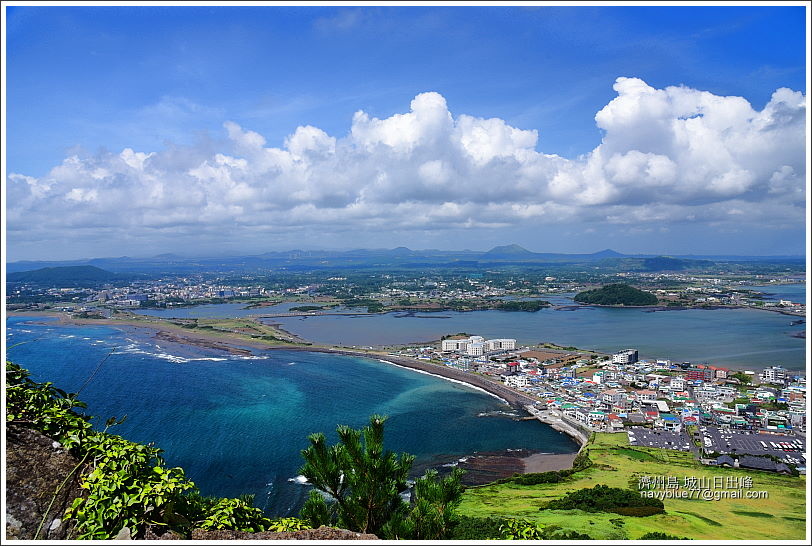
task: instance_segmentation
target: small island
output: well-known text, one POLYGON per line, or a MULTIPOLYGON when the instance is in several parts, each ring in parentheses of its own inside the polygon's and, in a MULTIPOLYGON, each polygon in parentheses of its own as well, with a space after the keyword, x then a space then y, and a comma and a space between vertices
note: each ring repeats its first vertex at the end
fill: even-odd
POLYGON ((574 297, 574 301, 586 304, 619 306, 649 306, 658 304, 658 298, 654 295, 648 292, 643 291, 626 284, 620 283, 606 285, 600 288, 581 292, 574 297))
POLYGON ((535 312, 551 305, 550 302, 542 300, 534 300, 530 301, 503 301, 496 305, 496 309, 502 311, 512 311, 535 312))

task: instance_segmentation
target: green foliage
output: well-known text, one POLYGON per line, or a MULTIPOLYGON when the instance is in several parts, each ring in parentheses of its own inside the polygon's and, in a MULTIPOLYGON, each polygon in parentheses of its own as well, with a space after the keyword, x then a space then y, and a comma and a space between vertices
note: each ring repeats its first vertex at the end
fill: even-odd
POLYGON ((401 505, 399 517, 394 517, 383 527, 383 537, 388 538, 405 538, 421 540, 432 540, 441 539, 447 536, 456 520, 455 509, 459 505, 464 487, 461 483, 462 469, 455 468, 449 476, 440 479, 436 470, 429 470, 414 483, 411 506, 401 505))
POLYGON ((573 531, 564 531, 560 527, 553 525, 545 526, 539 525, 523 519, 507 519, 500 526, 500 535, 498 538, 505 540, 592 540, 589 535, 573 531))
POLYGON ((223 529, 237 529, 249 532, 259 532, 265 530, 269 527, 271 520, 265 517, 260 509, 251 506, 252 498, 223 498, 216 500, 207 511, 207 516, 196 525, 202 529, 218 530, 223 529))
POLYGON ((534 300, 530 301, 504 301, 496 305, 496 310, 507 311, 514 311, 535 312, 551 305, 549 302, 541 300, 534 300))
POLYGON ((33 428, 58 441, 67 449, 72 449, 85 440, 88 435, 93 433, 88 417, 74 412, 73 408, 85 408, 86 404, 77 400, 75 393, 68 393, 55 387, 50 382, 38 383, 30 379, 30 372, 7 360, 6 365, 6 423, 33 428))
POLYGON ((686 537, 680 537, 672 535, 657 531, 658 532, 649 532, 641 536, 638 540, 690 540, 686 537))
POLYGON ((90 437, 84 448, 90 461, 87 472, 81 476, 80 486, 87 491, 87 496, 75 499, 65 517, 77 519, 78 539, 112 539, 119 530, 125 526, 137 530, 152 524, 159 525, 166 524, 175 514, 174 507, 183 492, 194 488, 194 484, 187 480, 181 468, 165 468, 160 449, 150 446, 133 443, 116 436, 104 433, 98 433, 90 437))
POLYGON ((311 305, 305 305, 301 306, 297 306, 289 308, 289 311, 294 312, 302 312, 321 311, 325 309, 323 306, 311 305))
POLYGON ((457 470, 447 477, 440 480, 436 472, 430 471, 415 482, 412 505, 405 503, 399 494, 407 489, 407 478, 415 457, 406 453, 398 455, 384 449, 383 442, 385 417, 373 415, 368 426, 358 430, 342 425, 337 428, 339 444, 328 446, 324 435, 320 433, 309 436, 310 446, 301 452, 306 462, 300 471, 316 489, 326 494, 330 501, 317 491, 312 491, 301 512, 301 517, 314 526, 333 525, 386 538, 442 539, 449 531, 454 521, 454 510, 458 504, 463 489, 460 483, 461 471, 457 470))
POLYGON ((498 539, 502 537, 501 527, 508 521, 506 518, 486 517, 488 518, 465 516, 459 515, 447 538, 453 540, 473 540, 498 539))
POLYGON ((630 516, 646 516, 664 512, 664 504, 660 499, 644 497, 637 492, 629 489, 616 488, 600 484, 592 488, 586 488, 570 492, 562 498, 547 502, 541 509, 559 509, 564 510, 577 509, 589 512, 612 512, 630 516))
POLYGON ((650 293, 635 288, 626 284, 619 283, 606 285, 598 289, 590 290, 578 293, 574 298, 575 301, 586 304, 607 305, 622 305, 639 306, 656 305, 658 301, 657 297, 650 293))
POLYGON ((737 379, 740 383, 749 384, 752 382, 752 377, 742 372, 736 372, 732 374, 731 373, 729 377, 737 379))

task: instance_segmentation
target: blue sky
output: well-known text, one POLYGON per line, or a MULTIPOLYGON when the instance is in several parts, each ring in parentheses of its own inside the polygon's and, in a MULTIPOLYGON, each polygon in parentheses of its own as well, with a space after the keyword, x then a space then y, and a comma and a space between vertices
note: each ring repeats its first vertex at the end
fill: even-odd
POLYGON ((805 8, 801 7, 176 7, 6 7, 7 81, 8 259, 63 258, 169 252, 234 253, 297 248, 395 247, 482 248, 515 241, 537 251, 594 251, 609 246, 623 252, 774 254, 803 253, 806 169, 801 125, 806 114, 805 8), (717 156, 702 154, 697 143, 726 148, 717 156), (739 157, 755 141, 765 147, 739 157), (706 120, 700 128, 690 118, 706 120))

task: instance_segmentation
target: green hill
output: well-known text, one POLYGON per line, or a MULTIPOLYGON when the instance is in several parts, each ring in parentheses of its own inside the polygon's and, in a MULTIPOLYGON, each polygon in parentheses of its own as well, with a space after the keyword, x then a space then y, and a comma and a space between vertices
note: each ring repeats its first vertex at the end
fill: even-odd
POLYGON ((22 282, 44 284, 56 286, 64 286, 78 283, 101 282, 119 280, 119 275, 94 266, 65 266, 63 267, 48 267, 35 270, 12 273, 7 274, 7 282, 22 282))
POLYGON ((600 288, 586 291, 578 293, 574 298, 575 301, 580 303, 600 305, 618 305, 639 306, 656 305, 658 301, 657 297, 650 293, 635 288, 625 284, 624 283, 606 285, 600 288))

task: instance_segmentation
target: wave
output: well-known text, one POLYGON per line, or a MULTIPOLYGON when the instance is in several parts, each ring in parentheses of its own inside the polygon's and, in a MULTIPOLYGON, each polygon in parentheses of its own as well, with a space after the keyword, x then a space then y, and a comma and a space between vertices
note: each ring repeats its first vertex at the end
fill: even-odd
POLYGON ((301 475, 297 475, 296 477, 292 478, 288 478, 287 482, 291 482, 303 485, 305 485, 309 484, 309 482, 305 476, 301 475))
POLYGON ((417 369, 397 364, 388 360, 378 359, 378 361, 413 371, 419 373, 436 377, 455 383, 460 384, 472 389, 482 392, 499 400, 504 404, 509 405, 507 401, 501 397, 482 388, 470 384, 470 383, 436 374, 431 373, 427 371, 417 369))
POLYGON ((493 411, 481 412, 477 414, 477 417, 485 417, 502 416, 515 417, 519 417, 519 413, 515 412, 504 411, 498 410, 493 411))
POLYGON ((237 356, 233 357, 233 358, 241 360, 266 360, 270 358, 269 356, 265 355, 240 355, 242 356, 237 356))

